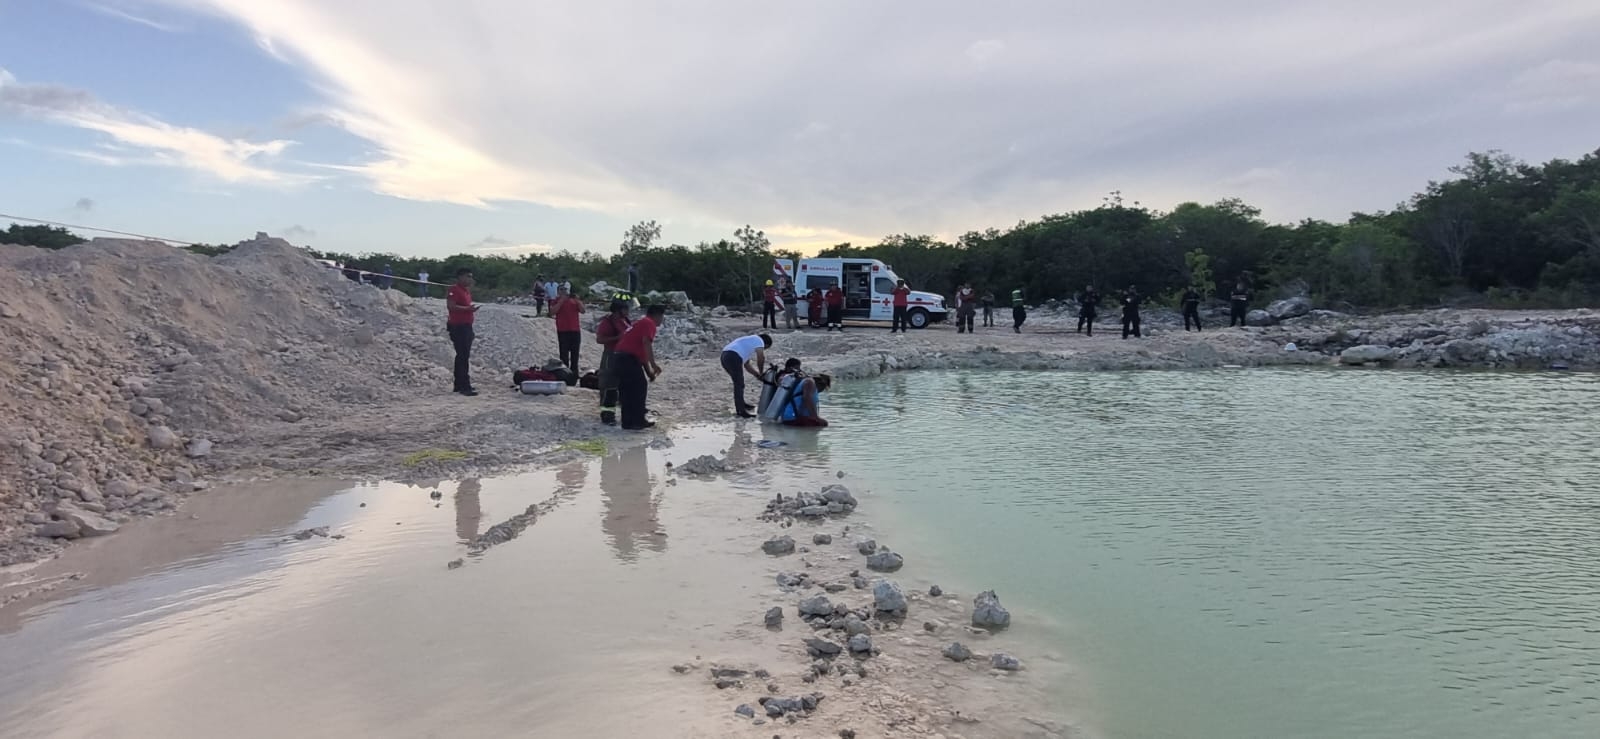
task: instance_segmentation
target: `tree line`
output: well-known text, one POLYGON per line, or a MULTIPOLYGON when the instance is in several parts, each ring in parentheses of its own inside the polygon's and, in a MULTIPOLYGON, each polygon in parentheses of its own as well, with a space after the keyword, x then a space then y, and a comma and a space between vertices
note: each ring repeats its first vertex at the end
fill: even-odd
MULTIPOLYGON (((1210 204, 1184 203, 1168 211, 1153 210, 1114 191, 1097 207, 1023 221, 1006 230, 970 231, 951 243, 928 235, 894 234, 873 245, 838 244, 818 255, 880 258, 916 288, 951 295, 962 282, 1001 294, 1020 287, 1034 300, 1070 297, 1089 283, 1109 292, 1134 284, 1145 294, 1170 299, 1190 285, 1209 296, 1226 296, 1238 280, 1260 295, 1303 293, 1324 303, 1371 309, 1441 305, 1556 307, 1600 304, 1600 149, 1577 159, 1527 164, 1498 151, 1469 154, 1448 179, 1437 181, 1389 211, 1354 214, 1342 224, 1310 219, 1291 224, 1266 223, 1257 209, 1236 198, 1210 204)), ((481 294, 490 297, 527 293, 538 275, 548 280, 569 279, 579 289, 601 279, 621 286, 629 264, 638 264, 646 289, 683 290, 698 304, 741 304, 755 300, 773 257, 798 258, 774 250, 764 233, 746 225, 729 238, 693 245, 661 244, 661 226, 650 220, 628 228, 615 255, 562 252, 515 257, 460 254, 440 259, 383 254, 318 254, 356 268, 380 273, 387 264, 400 277, 424 271, 443 282, 461 266, 473 269, 481 294)), ((58 248, 81 239, 59 228, 12 225, 0 241, 58 248)), ((227 247, 196 245, 192 250, 212 254, 227 247)))

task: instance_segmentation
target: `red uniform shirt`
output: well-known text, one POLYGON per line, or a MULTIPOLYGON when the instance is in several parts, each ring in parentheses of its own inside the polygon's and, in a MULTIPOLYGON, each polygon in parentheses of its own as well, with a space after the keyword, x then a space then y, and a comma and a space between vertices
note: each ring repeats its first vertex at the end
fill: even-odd
POLYGON ((908 298, 911 291, 908 287, 900 286, 893 289, 893 307, 906 307, 908 304, 908 298))
POLYGON ((557 300, 556 306, 552 308, 555 318, 557 332, 581 331, 581 326, 579 320, 579 315, 582 311, 582 305, 580 301, 569 296, 557 300))
MULTIPOLYGON (((600 321, 597 325, 596 330, 597 340, 607 339, 613 337, 619 337, 627 332, 631 324, 629 319, 614 315, 610 315, 600 321)), ((616 345, 612 345, 613 351, 616 345)))
POLYGON ((828 290, 825 296, 827 304, 831 307, 842 307, 844 304, 844 293, 836 287, 828 290))
POLYGON ((764 289, 764 299, 766 303, 775 303, 779 292, 774 286, 766 286, 764 289))
POLYGON ((642 362, 649 358, 645 349, 646 343, 653 342, 657 334, 657 323, 647 316, 633 323, 617 344, 614 351, 634 356, 642 362))
POLYGON ((473 325, 475 313, 472 309, 457 308, 457 304, 471 305, 470 291, 465 286, 457 284, 450 287, 447 291, 447 325, 473 325))

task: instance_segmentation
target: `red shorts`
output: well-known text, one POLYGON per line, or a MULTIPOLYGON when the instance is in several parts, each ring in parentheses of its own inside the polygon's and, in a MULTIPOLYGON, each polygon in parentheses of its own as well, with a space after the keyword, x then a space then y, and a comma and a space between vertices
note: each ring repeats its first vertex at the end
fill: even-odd
POLYGON ((794 427, 805 427, 824 428, 828 426, 828 422, 823 419, 815 417, 796 417, 796 418, 784 421, 782 425, 794 427))

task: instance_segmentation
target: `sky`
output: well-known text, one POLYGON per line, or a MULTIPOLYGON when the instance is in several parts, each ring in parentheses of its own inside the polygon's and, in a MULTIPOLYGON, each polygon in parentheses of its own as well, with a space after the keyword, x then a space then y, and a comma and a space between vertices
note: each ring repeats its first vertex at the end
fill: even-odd
POLYGON ((1600 148, 1600 4, 1591 0, 1284 1, 824 0, 805 2, 585 0, 0 0, 0 213, 212 243, 233 243, 262 231, 323 250, 437 256, 463 252, 514 255, 551 249, 613 253, 630 223, 656 219, 668 244, 728 238, 744 223, 765 230, 776 246, 809 250, 844 241, 868 245, 892 233, 958 235, 1100 204, 1109 191, 1156 209, 1239 196, 1279 223, 1391 209, 1474 151, 1498 149, 1528 161, 1579 157, 1600 148))

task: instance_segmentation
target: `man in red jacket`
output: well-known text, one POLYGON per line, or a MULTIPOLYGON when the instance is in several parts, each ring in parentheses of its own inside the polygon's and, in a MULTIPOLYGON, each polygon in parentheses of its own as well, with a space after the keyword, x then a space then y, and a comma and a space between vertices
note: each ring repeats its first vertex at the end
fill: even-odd
POLYGON ((472 270, 460 267, 456 274, 456 283, 447 290, 447 330, 455 350, 454 375, 454 392, 467 396, 474 396, 478 393, 470 384, 470 356, 472 344, 475 337, 473 325, 479 306, 472 301, 470 290, 474 282, 472 270))
POLYGON ((902 278, 897 284, 892 293, 893 297, 893 321, 891 333, 897 332, 904 333, 909 328, 908 313, 908 306, 910 290, 902 278))
POLYGON ((813 327, 823 326, 827 323, 824 311, 825 302, 822 291, 813 286, 806 296, 808 307, 808 322, 813 327))
POLYGON ((763 328, 778 328, 778 321, 777 314, 779 302, 779 294, 773 280, 768 279, 765 284, 763 291, 763 328))
POLYGON ((827 322, 829 331, 837 330, 842 332, 842 319, 845 302, 845 296, 838 284, 831 285, 825 295, 825 301, 827 305, 827 322))
POLYGON ((581 340, 581 330, 580 315, 585 311, 582 302, 570 294, 568 287, 558 287, 558 297, 550 304, 550 313, 555 319, 560 360, 575 374, 579 371, 578 365, 581 340))

